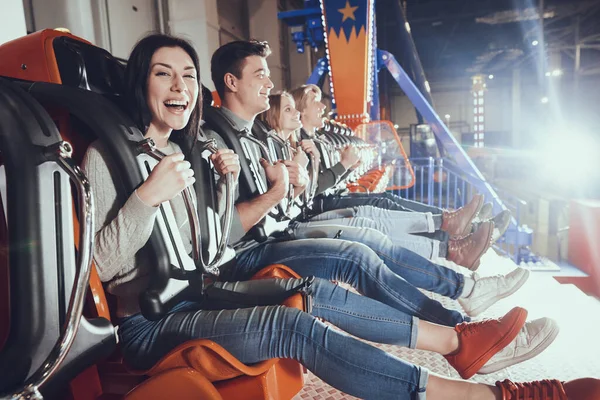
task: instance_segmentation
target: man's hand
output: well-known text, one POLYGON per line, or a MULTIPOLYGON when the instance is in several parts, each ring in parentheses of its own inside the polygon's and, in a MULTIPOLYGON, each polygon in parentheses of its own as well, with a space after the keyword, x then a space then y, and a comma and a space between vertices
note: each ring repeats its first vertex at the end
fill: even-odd
POLYGON ((260 163, 264 170, 270 187, 269 192, 273 191, 276 194, 282 199, 287 195, 289 188, 289 178, 288 171, 286 167, 282 162, 278 162, 273 165, 263 158, 261 158, 260 163))
POLYGON ((362 159, 359 159, 357 162, 350 167, 350 171, 354 171, 355 170, 361 166, 363 162, 362 159))
POLYGON ((233 152, 233 150, 227 149, 219 149, 216 153, 211 155, 210 158, 216 170, 220 176, 224 177, 228 173, 233 173, 234 182, 237 182, 239 176, 240 170, 240 166, 239 159, 238 155, 233 152))
POLYGON ((358 152, 355 147, 350 146, 346 146, 342 152, 341 153, 341 158, 340 162, 348 171, 348 169, 359 161, 359 156, 358 152))
POLYGON ((289 182, 295 187, 306 187, 309 181, 307 169, 302 166, 298 163, 294 161, 289 161, 287 160, 282 163, 287 167, 289 178, 289 182))

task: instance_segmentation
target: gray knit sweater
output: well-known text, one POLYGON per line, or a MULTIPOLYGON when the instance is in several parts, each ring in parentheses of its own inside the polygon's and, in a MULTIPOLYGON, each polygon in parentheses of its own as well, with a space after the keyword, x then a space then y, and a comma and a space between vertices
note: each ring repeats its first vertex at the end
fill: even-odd
MULTIPOLYGON (((81 164, 90 182, 94 196, 96 209, 95 214, 96 227, 94 257, 99 276, 102 282, 107 282, 105 286, 108 292, 116 296, 118 300, 117 317, 125 317, 139 312, 138 297, 148 284, 150 262, 147 254, 142 248, 150 237, 159 208, 147 205, 142 202, 135 191, 127 197, 123 183, 110 172, 108 165, 114 164, 106 148, 97 140, 88 149, 81 164)), ((186 251, 191 252, 191 236, 189 224, 182 196, 178 195, 170 201, 186 251)), ((167 154, 182 151, 175 143, 169 142, 169 147, 160 150, 167 154)))

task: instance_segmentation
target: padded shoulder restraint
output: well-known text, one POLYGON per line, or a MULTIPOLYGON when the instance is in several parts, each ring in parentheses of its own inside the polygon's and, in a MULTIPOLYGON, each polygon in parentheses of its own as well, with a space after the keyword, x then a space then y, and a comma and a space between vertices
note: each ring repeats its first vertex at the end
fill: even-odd
MULTIPOLYGON (((266 184, 266 179, 262 177, 261 173, 252 162, 244 148, 238 136, 241 132, 235 129, 232 123, 223 113, 220 109, 213 107, 207 107, 204 111, 204 117, 205 123, 202 127, 206 130, 211 130, 217 133, 225 143, 227 147, 235 152, 239 157, 240 166, 239 193, 238 201, 247 201, 261 194, 262 194, 257 182, 263 179, 266 184)), ((258 242, 265 242, 268 238, 268 234, 264 231, 264 220, 254 226, 247 234, 258 242)))
POLYGON ((204 117, 205 123, 202 127, 206 130, 211 130, 217 133, 223 140, 229 149, 230 149, 240 156, 240 186, 239 201, 246 201, 255 197, 261 194, 256 182, 258 177, 256 176, 257 172, 253 168, 251 161, 247 157, 238 136, 241 132, 235 129, 232 123, 223 113, 220 109, 213 107, 207 107, 204 111, 204 117))

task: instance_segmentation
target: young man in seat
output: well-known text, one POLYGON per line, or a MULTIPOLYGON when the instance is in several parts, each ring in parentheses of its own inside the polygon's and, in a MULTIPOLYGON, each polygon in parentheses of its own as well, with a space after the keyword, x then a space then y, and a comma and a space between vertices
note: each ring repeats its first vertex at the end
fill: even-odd
MULTIPOLYGON (((237 264, 223 273, 222 280, 246 280, 264 266, 276 263, 285 264, 302 276, 312 276, 348 283, 364 295, 430 322, 451 326, 470 319, 458 312, 444 308, 439 302, 431 299, 418 290, 409 280, 445 296, 456 298, 467 308, 471 308, 470 302, 486 305, 484 309, 499 299, 513 292, 514 288, 522 284, 523 274, 520 270, 505 277, 494 277, 475 280, 442 267, 429 264, 413 265, 392 271, 372 249, 360 243, 339 239, 316 239, 286 240, 270 238, 262 244, 246 237, 246 233, 263 219, 286 195, 290 183, 300 188, 302 174, 297 163, 288 162, 271 165, 264 159, 260 161, 270 187, 265 193, 245 201, 237 201, 231 238, 237 255, 237 264)), ((269 108, 269 94, 273 87, 266 59, 270 52, 267 43, 239 41, 224 45, 215 52, 211 61, 211 72, 213 81, 222 101, 222 108, 213 111, 221 114, 229 123, 234 132, 251 131, 256 116, 269 108)), ((539 352, 544 339, 556 332, 556 325, 548 319, 540 319, 527 324, 521 334, 530 347, 519 353, 519 362, 539 352)), ((203 127, 206 135, 216 139, 221 147, 226 147, 220 135, 207 117, 207 122, 203 127)), ((497 366, 504 365, 515 357, 516 353, 506 352, 493 363, 497 366)), ((344 227, 349 230, 360 228, 344 227)))

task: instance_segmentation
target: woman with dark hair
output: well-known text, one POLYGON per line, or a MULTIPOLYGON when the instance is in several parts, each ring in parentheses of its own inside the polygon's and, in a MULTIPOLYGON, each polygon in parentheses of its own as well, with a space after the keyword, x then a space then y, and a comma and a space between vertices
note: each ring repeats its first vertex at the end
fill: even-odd
MULTIPOLYGON (((148 179, 132 194, 125 193, 110 173, 111 157, 98 142, 91 145, 86 154, 83 164, 94 190, 98 226, 94 256, 101 280, 118 301, 119 332, 124 356, 133 367, 148 368, 174 347, 189 340, 203 338, 215 341, 246 364, 276 357, 296 359, 327 382, 355 396, 383 399, 423 399, 426 393, 431 399, 525 399, 524 388, 508 382, 499 383, 497 387, 447 379, 428 373, 425 369, 403 361, 320 322, 316 317, 328 320, 354 335, 370 340, 419 348, 442 353, 463 376, 471 376, 493 355, 511 342, 525 322, 526 310, 516 308, 500 319, 459 325, 454 329, 424 322, 371 299, 351 293, 327 281, 315 280, 309 291, 314 304, 310 313, 282 306, 273 306, 228 310, 203 309, 203 304, 181 301, 160 321, 148 321, 140 314, 137 297, 147 284, 148 273, 142 248, 150 236, 159 204, 169 200, 174 211, 182 237, 190 238, 180 192, 194 183, 193 173, 173 135, 174 131, 182 131, 182 139, 194 141, 198 131, 189 123, 200 109, 198 104, 199 76, 197 58, 192 47, 178 39, 163 35, 152 35, 141 40, 133 50, 126 75, 133 116, 144 130, 145 136, 154 139, 158 147, 168 154, 152 171, 148 179)), ((237 156, 224 150, 214 156, 215 168, 220 175, 240 172, 237 156)), ((559 392, 565 390, 559 381, 545 381, 534 385, 559 392)), ((289 289, 297 284, 296 280, 279 279, 270 281, 289 289)), ((259 282, 235 283, 236 287, 255 285, 259 282)), ((219 287, 230 288, 235 284, 220 282, 219 287)), ((188 252, 192 247, 185 241, 188 252)))

